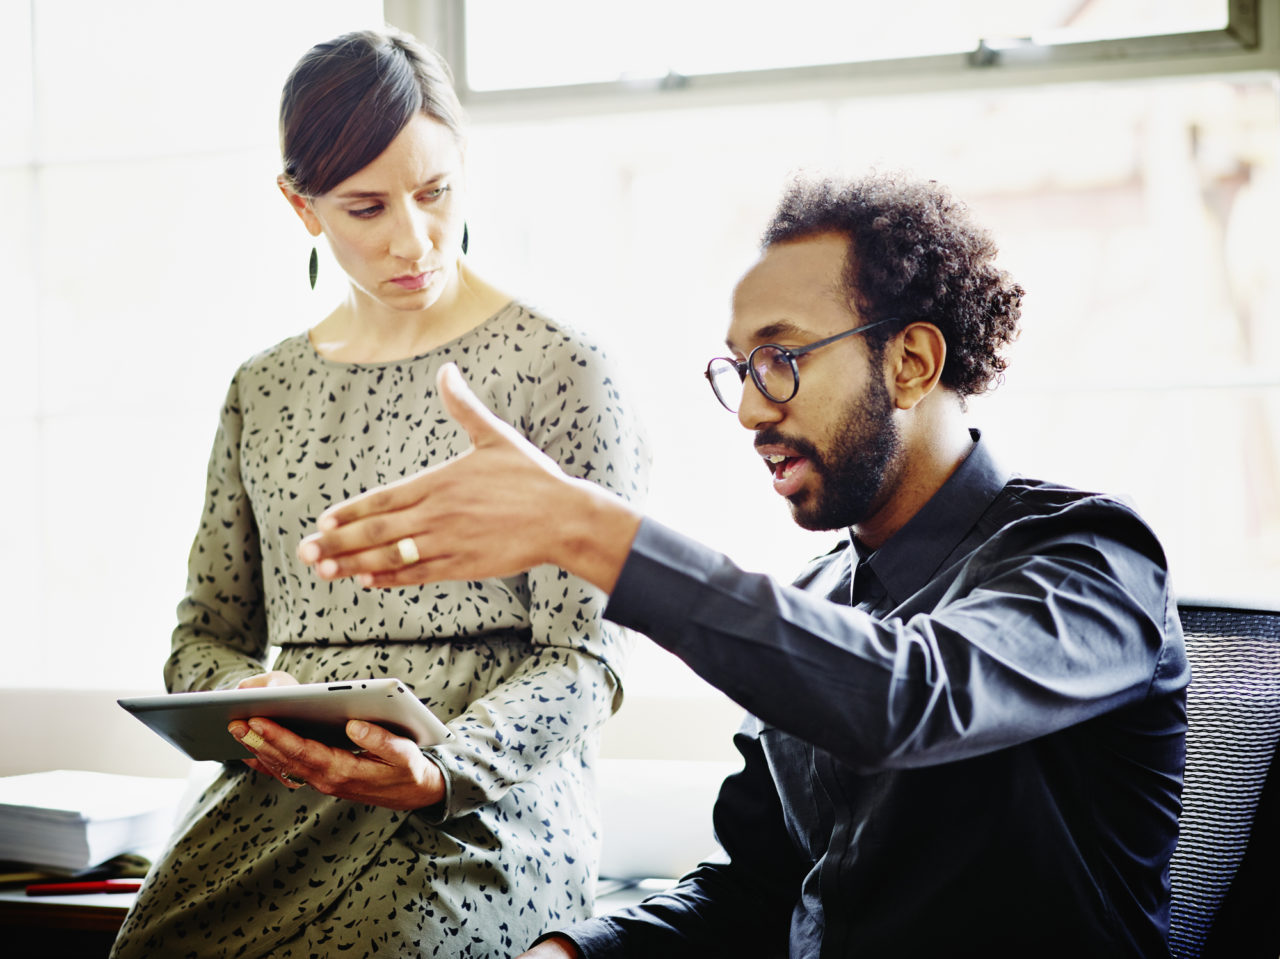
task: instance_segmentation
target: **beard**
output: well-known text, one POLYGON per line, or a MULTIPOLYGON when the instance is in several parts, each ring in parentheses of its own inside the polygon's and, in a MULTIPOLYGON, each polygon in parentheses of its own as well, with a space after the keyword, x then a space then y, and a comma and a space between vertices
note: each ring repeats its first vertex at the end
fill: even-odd
POLYGON ((893 405, 886 386, 879 376, 869 376, 867 389, 848 403, 840 420, 841 426, 827 449, 822 451, 808 441, 767 435, 768 429, 758 437, 757 442, 785 444, 809 460, 820 481, 815 490, 805 490, 788 498, 794 521, 806 530, 833 530, 857 525, 871 515, 885 486, 886 478, 901 449, 901 436, 893 417, 893 405))

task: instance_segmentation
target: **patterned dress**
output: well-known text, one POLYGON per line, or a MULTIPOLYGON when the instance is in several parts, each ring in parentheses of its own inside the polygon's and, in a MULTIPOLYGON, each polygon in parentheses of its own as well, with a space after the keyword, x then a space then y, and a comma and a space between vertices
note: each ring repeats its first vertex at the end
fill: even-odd
POLYGON ((307 683, 389 675, 404 681, 455 733, 448 743, 424 751, 445 772, 446 799, 430 809, 402 812, 331 798, 305 788, 293 791, 237 762, 228 764, 182 821, 123 925, 113 957, 508 956, 521 951, 545 928, 590 915, 599 836, 592 773, 598 729, 621 701, 620 672, 632 638, 601 619, 604 594, 557 568, 546 565, 512 578, 366 591, 351 581, 323 582, 294 557, 297 544, 327 505, 463 452, 471 445, 465 432, 447 416, 434 388, 439 365, 452 360, 483 402, 572 473, 633 499, 644 495, 648 453, 598 350, 573 332, 513 302, 478 327, 421 357, 372 365, 321 359, 303 333, 243 363, 231 384, 211 455, 205 511, 190 557, 188 583, 164 676, 171 691, 224 688, 264 669, 277 646, 276 667, 307 683))

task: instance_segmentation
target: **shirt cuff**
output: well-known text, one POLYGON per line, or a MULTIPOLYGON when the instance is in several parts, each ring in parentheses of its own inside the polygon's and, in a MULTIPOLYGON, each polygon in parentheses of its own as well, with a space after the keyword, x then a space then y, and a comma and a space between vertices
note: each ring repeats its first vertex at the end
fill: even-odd
POLYGON ((622 955, 624 950, 624 942, 615 925, 606 917, 595 917, 575 924, 565 930, 550 930, 542 934, 530 944, 529 949, 554 936, 559 936, 570 940, 585 959, 604 959, 611 955, 622 955))
POLYGON ((444 787, 444 794, 441 800, 430 806, 418 808, 416 814, 432 825, 440 825, 449 819, 451 806, 452 792, 452 778, 448 769, 442 760, 431 752, 424 748, 423 755, 439 769, 442 776, 444 787))

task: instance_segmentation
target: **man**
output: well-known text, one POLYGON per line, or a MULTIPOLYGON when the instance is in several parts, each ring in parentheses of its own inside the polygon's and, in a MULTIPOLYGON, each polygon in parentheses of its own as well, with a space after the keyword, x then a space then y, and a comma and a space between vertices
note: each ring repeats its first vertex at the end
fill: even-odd
POLYGON ((937 185, 873 178, 849 183, 796 183, 785 196, 764 238, 763 254, 735 289, 727 357, 707 369, 716 396, 738 415, 797 523, 809 529, 849 529, 850 539, 808 567, 791 588, 735 568, 725 557, 648 519, 591 485, 568 479, 481 407, 448 367, 439 383, 475 446, 453 463, 362 496, 325 514, 299 554, 325 578, 357 574, 373 587, 502 575, 542 562, 558 564, 611 594, 606 616, 652 637, 750 711, 735 741, 745 768, 724 783, 713 814, 723 855, 639 906, 548 934, 528 956, 1167 956, 1168 866, 1176 836, 1185 742, 1184 691, 1189 675, 1161 546, 1135 512, 1111 498, 1008 475, 964 419, 965 399, 997 382, 1020 315, 1021 288, 994 265, 995 245, 937 185))

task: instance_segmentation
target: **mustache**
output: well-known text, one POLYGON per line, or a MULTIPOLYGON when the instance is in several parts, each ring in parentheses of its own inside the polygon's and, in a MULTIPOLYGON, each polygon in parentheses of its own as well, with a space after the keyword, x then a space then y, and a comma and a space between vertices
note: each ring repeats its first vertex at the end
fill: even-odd
POLYGON ((783 446, 791 449, 801 456, 819 465, 822 463, 822 458, 816 446, 803 438, 786 436, 775 427, 770 426, 765 428, 756 434, 754 441, 756 447, 771 445, 783 446))

